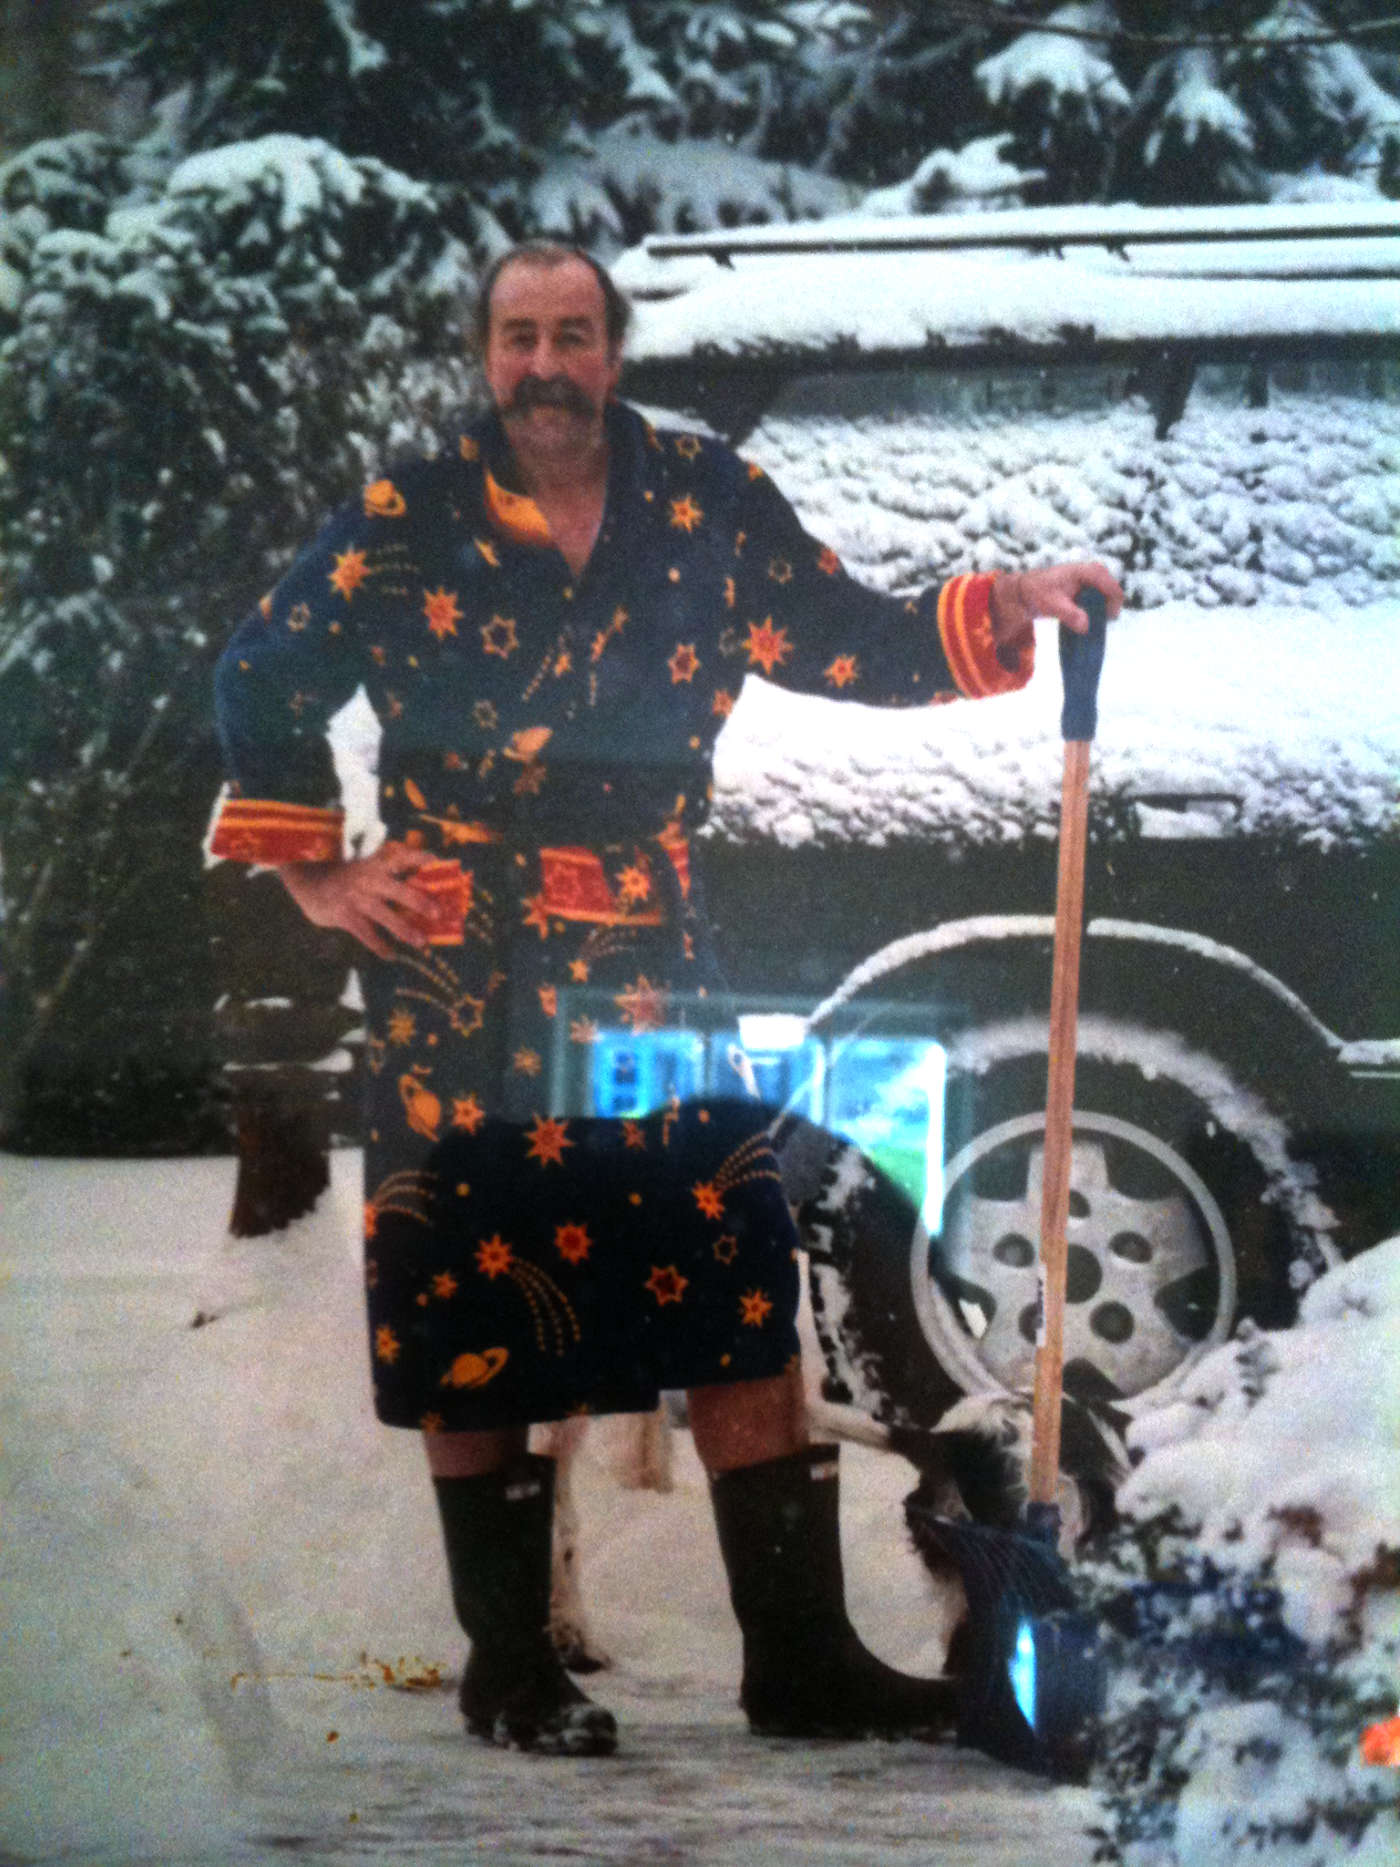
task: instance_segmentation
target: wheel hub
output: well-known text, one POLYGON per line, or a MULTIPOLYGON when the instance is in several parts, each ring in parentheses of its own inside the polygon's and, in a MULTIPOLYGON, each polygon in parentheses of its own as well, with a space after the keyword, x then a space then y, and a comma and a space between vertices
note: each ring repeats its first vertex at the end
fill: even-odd
MULTIPOLYGON (((1184 1160, 1149 1133, 1115 1118, 1076 1112, 1072 1146, 1065 1331, 1066 1384, 1128 1400, 1175 1381, 1189 1364, 1227 1334, 1235 1299, 1233 1258, 1226 1226, 1208 1190, 1184 1160), (1148 1198, 1132 1187, 1145 1176, 1122 1170, 1149 1165, 1162 1194, 1148 1198)), ((1030 1114, 988 1129, 948 1165, 941 1236, 931 1243, 921 1225, 916 1234, 912 1267, 915 1303, 932 1348, 971 1390, 1025 1391, 1032 1385, 1038 1310, 1038 1245, 1045 1159, 1043 1116, 1030 1114), (990 1178, 995 1194, 978 1187, 990 1178)))

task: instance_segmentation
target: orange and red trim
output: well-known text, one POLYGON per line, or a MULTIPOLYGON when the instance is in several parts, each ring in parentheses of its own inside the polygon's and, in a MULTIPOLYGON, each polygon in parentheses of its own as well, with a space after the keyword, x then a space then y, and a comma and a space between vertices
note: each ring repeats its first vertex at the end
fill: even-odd
POLYGON ((225 800, 216 823, 210 846, 212 855, 229 860, 274 865, 295 862, 338 861, 342 855, 344 812, 337 808, 321 808, 274 801, 231 797, 225 800))
POLYGON ((990 610, 991 575, 971 574, 949 579, 939 594, 937 615, 940 635, 953 679, 964 696, 979 698, 1016 691, 1030 680, 1034 665, 1034 641, 1028 637, 1009 668, 1000 660, 993 634, 990 610))
MULTIPOLYGON (((555 919, 604 925, 656 926, 663 923, 664 914, 660 906, 643 910, 621 901, 610 883, 601 858, 595 851, 583 846, 543 846, 539 851, 541 890, 538 898, 542 912, 555 919)), ((683 833, 673 827, 660 833, 656 840, 674 868, 683 897, 688 894, 690 881, 688 840, 683 833)))

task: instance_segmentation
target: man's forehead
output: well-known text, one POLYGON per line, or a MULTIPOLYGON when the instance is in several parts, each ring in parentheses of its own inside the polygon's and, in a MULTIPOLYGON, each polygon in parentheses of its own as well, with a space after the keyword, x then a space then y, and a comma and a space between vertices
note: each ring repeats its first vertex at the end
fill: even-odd
POLYGON ((513 324, 523 322, 574 322, 604 325, 606 312, 602 288, 591 267, 572 257, 555 262, 542 262, 531 259, 514 259, 503 267, 492 288, 490 309, 492 321, 513 324))

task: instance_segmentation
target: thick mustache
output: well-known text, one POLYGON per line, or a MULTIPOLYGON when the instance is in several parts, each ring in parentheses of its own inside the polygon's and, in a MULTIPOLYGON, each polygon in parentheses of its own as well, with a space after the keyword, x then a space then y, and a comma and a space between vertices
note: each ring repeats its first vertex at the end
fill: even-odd
POLYGON ((595 413, 594 406, 581 388, 566 377, 547 379, 528 377, 521 381, 505 410, 506 414, 524 414, 535 408, 559 408, 585 418, 590 417, 595 413))

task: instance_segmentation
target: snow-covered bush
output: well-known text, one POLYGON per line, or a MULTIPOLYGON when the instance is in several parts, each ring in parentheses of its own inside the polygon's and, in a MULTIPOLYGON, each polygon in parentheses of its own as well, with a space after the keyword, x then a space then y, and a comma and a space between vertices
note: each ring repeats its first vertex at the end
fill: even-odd
POLYGON ((1097 1782, 1111 1816, 1099 1857, 1133 1867, 1216 1867, 1267 1860, 1274 1867, 1333 1867, 1339 1860, 1379 1867, 1400 1851, 1400 1781, 1393 1770, 1364 1763, 1359 1744, 1366 1727, 1394 1716, 1400 1693, 1400 1237, 1323 1276, 1304 1296, 1298 1328, 1279 1334, 1247 1330, 1198 1364, 1166 1408, 1135 1421, 1130 1442, 1141 1461, 1119 1498, 1123 1521, 1106 1551, 1078 1578, 1110 1618, 1110 1701, 1097 1782))
POLYGON ((0 166, 0 330, 10 328, 26 287, 36 246, 43 235, 57 229, 99 233, 112 206, 130 192, 133 183, 131 150, 113 139, 90 132, 81 132, 36 142, 0 166))
POLYGON ((0 572, 7 597, 0 651, 0 842, 3 847, 6 1122, 15 1141, 82 1146, 164 1145, 209 1131, 181 1102, 207 1074, 199 1037, 211 1002, 198 908, 200 838, 218 779, 209 723, 209 671, 230 625, 257 597, 284 557, 381 452, 425 436, 434 407, 461 397, 464 257, 442 230, 430 192, 371 159, 352 160, 311 139, 272 137, 195 157, 175 169, 157 199, 112 208, 100 230, 52 230, 36 238, 11 332, 0 346, 0 428, 7 438, 0 488, 0 572))
POLYGON ((747 224, 816 219, 853 208, 857 192, 845 183, 790 165, 767 161, 720 143, 689 139, 660 142, 641 120, 633 119, 594 136, 590 152, 555 162, 529 191, 529 218, 540 233, 572 241, 610 257, 653 232, 684 232, 747 224))

